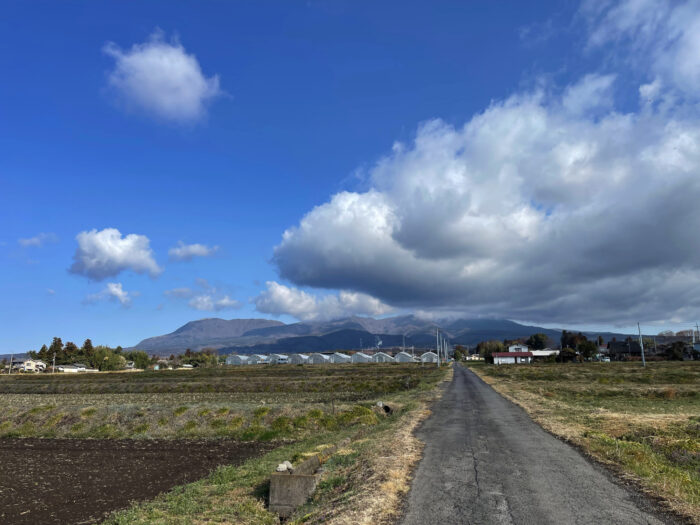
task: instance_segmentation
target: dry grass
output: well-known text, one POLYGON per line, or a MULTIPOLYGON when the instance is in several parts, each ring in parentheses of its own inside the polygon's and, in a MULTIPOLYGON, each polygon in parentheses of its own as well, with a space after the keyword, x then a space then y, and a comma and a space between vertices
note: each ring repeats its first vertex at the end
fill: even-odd
MULTIPOLYGON (((428 406, 442 395, 442 390, 436 389, 428 395, 422 396, 415 407, 404 414, 397 423, 390 428, 376 435, 371 441, 361 440, 354 443, 357 452, 361 453, 361 461, 349 468, 345 474, 347 483, 337 498, 327 498, 319 502, 312 514, 308 514, 304 508, 297 513, 296 522, 315 523, 316 517, 322 516, 322 522, 337 525, 379 525, 393 523, 400 514, 404 500, 410 488, 412 474, 421 457, 424 444, 414 436, 415 429, 431 414, 428 406)), ((453 369, 448 368, 442 382, 452 381, 453 369)))
POLYGON ((612 363, 606 366, 570 365, 549 365, 520 367, 470 366, 473 371, 505 397, 521 407, 546 430, 574 444, 627 480, 636 483, 641 490, 661 500, 669 509, 700 524, 700 409, 700 363, 654 363, 642 371, 640 366, 612 363))

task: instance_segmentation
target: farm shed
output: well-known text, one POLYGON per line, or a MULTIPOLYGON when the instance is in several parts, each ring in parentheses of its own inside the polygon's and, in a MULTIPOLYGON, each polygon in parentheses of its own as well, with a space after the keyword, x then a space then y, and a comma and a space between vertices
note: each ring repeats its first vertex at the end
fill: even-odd
POLYGON ((532 350, 529 352, 533 355, 533 360, 544 360, 551 356, 556 356, 559 354, 559 350, 546 349, 542 350, 532 350))
POLYGON ((315 353, 310 356, 309 360, 309 364, 326 364, 331 363, 331 360, 329 355, 321 354, 319 353, 315 353))
POLYGON ((532 360, 533 354, 530 352, 496 352, 492 354, 494 360, 494 364, 509 364, 530 363, 532 360))
POLYGON ((270 360, 269 362, 272 364, 287 364, 289 359, 287 355, 283 354, 272 354, 269 356, 270 360))
POLYGON ((437 363, 438 358, 437 354, 431 351, 423 353, 420 357, 420 359, 422 363, 437 363))
POLYGON ((349 363, 351 362, 351 358, 349 355, 338 352, 335 352, 331 357, 331 361, 336 364, 340 364, 349 363))
POLYGON ((250 360, 250 356, 232 354, 226 357, 226 365, 244 365, 249 364, 250 360))
POLYGON ((376 352, 372 357, 372 361, 376 363, 390 363, 394 362, 394 358, 391 356, 383 352, 376 352))
POLYGON ((289 358, 289 363, 292 364, 305 364, 309 363, 309 356, 305 354, 292 354, 289 358))
POLYGON ((401 351, 403 352, 398 352, 394 357, 394 362, 407 363, 414 362, 414 359, 412 355, 406 352, 401 351))
POLYGON ((508 348, 508 352, 528 352, 529 350, 527 346, 525 345, 520 344, 516 344, 514 345, 510 345, 508 348))
POLYGON ((372 362, 372 357, 368 355, 361 352, 357 352, 351 356, 351 362, 354 363, 368 363, 372 362))

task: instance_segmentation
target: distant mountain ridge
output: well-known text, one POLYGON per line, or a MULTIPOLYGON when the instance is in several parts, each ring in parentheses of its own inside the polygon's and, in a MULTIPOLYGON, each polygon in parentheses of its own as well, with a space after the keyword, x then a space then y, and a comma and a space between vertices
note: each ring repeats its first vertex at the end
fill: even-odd
POLYGON ((187 348, 198 350, 206 347, 217 348, 222 353, 293 352, 372 348, 381 340, 384 347, 401 345, 425 347, 434 345, 436 328, 445 334, 452 344, 473 345, 483 340, 494 339, 513 339, 539 333, 543 333, 556 340, 560 337, 561 331, 524 325, 508 320, 486 319, 462 319, 443 321, 433 321, 409 315, 378 319, 356 316, 329 321, 315 321, 286 324, 279 321, 264 319, 236 319, 228 320, 213 318, 191 321, 169 334, 144 339, 132 348, 160 354, 184 352, 187 348))

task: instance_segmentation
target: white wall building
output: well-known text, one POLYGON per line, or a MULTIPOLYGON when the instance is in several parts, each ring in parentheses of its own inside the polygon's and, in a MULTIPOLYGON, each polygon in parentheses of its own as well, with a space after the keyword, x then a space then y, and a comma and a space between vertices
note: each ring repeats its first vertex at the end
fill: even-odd
POLYGON ((301 354, 291 354, 289 357, 289 361, 287 361, 291 364, 307 364, 309 361, 309 355, 301 354))
POLYGON ((351 357, 351 362, 354 363, 368 363, 372 362, 372 357, 362 352, 355 352, 351 357))
POLYGON ((250 356, 242 355, 232 354, 226 357, 226 365, 244 365, 249 364, 250 356))
POLYGON ((528 352, 529 350, 527 346, 525 345, 519 344, 515 344, 517 345, 512 345, 508 347, 508 352, 528 352))
POLYGON ((352 358, 348 355, 343 353, 337 352, 331 356, 331 361, 336 364, 343 364, 350 363, 352 358))
POLYGON ((309 360, 309 364, 327 364, 331 363, 331 359, 329 355, 327 355, 319 353, 315 353, 310 356, 309 360))
POLYGON ((28 359, 23 362, 19 369, 25 372, 42 372, 46 369, 46 365, 43 361, 39 360, 28 359))
POLYGON ((430 351, 423 353, 420 357, 420 361, 423 363, 437 363, 437 354, 434 352, 430 351))
POLYGON ((378 363, 393 363, 395 359, 391 356, 383 352, 378 352, 374 354, 373 353, 372 360, 373 362, 378 363))
POLYGON ((287 355, 283 354, 272 354, 269 356, 270 360, 269 359, 270 364, 287 364, 289 359, 287 355))
POLYGON ((532 352, 496 352, 492 354, 494 364, 498 365, 503 364, 515 364, 528 363, 532 362, 532 352))
POLYGON ((406 352, 401 351, 403 352, 398 352, 394 357, 394 361, 397 362, 405 363, 410 362, 414 362, 414 359, 412 355, 406 352))

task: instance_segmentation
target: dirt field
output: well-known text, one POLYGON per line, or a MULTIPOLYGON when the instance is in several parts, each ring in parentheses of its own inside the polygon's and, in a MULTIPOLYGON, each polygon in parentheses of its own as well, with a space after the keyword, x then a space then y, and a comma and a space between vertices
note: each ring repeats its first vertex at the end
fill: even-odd
POLYGON ((207 441, 159 440, 0 439, 0 524, 38 524, 93 523, 104 518, 110 511, 126 507, 134 500, 147 500, 177 485, 198 480, 220 464, 239 464, 249 458, 271 449, 275 445, 255 443, 242 443, 229 440, 207 441))

